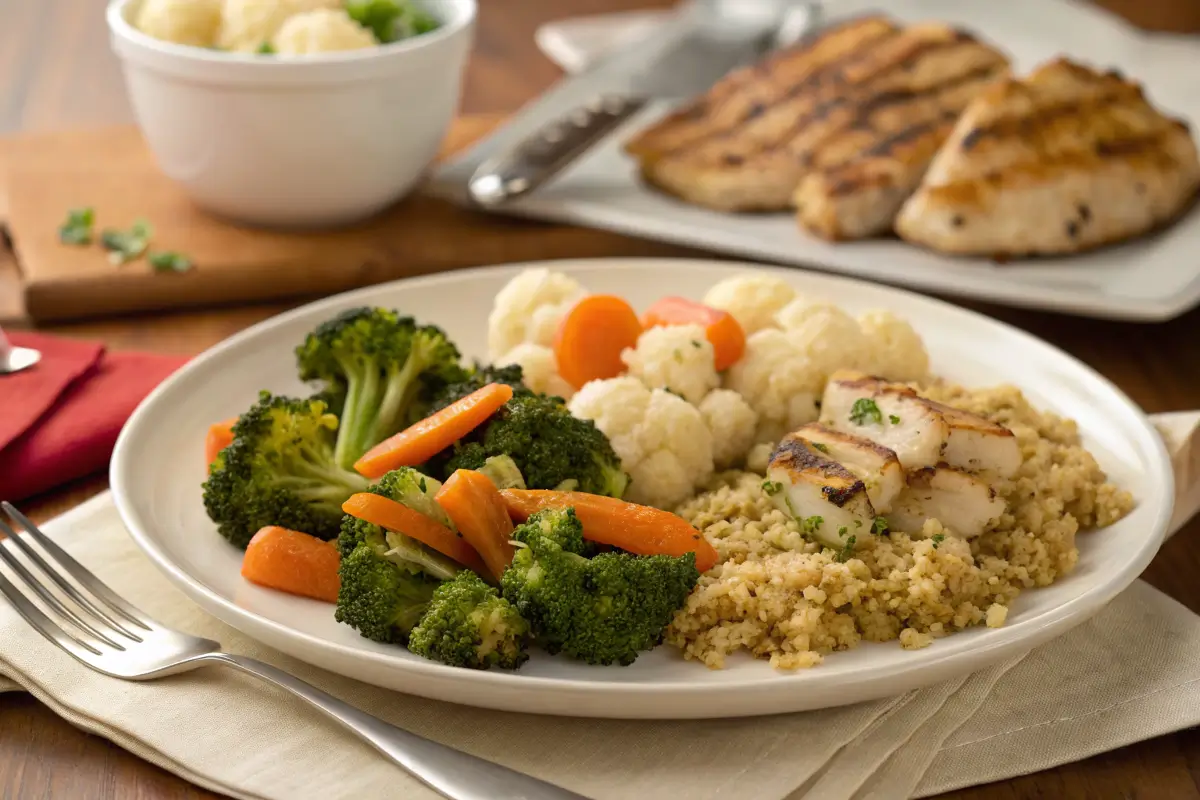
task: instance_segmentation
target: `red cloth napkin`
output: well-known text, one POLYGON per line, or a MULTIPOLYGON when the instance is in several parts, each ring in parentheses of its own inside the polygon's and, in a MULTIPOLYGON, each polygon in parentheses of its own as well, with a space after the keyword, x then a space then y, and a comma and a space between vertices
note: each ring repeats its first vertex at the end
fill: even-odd
POLYGON ((141 400, 166 377, 188 360, 184 357, 137 353, 108 353, 101 344, 31 333, 13 332, 7 335, 13 345, 37 348, 44 356, 35 367, 0 378, 0 500, 16 501, 105 469, 121 428, 141 400))

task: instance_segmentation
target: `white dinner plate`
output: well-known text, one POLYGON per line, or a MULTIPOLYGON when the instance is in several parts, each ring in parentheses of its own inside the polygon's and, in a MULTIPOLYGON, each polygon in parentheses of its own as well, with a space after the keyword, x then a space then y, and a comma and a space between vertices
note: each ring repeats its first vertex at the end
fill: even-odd
MULTIPOLYGON (((731 657, 728 669, 717 671, 683 659, 678 650, 666 645, 642 656, 630 667, 592 667, 538 653, 517 673, 456 669, 418 658, 402 648, 377 644, 336 623, 329 605, 256 587, 239 577, 240 552, 220 538, 202 506, 203 444, 209 423, 238 414, 252 404, 261 388, 284 394, 307 390, 295 374, 293 348, 311 328, 341 309, 366 303, 394 307, 445 328, 469 358, 485 354, 485 323, 495 293, 521 266, 461 271, 376 286, 325 299, 258 324, 201 354, 156 389, 139 407, 120 434, 110 469, 115 502, 135 541, 181 590, 206 610, 245 633, 292 656, 348 677, 422 696, 497 709, 578 716, 642 718, 722 717, 786 712, 846 704, 891 695, 970 672, 1048 640, 1090 617, 1141 573, 1162 542, 1171 509, 1173 478, 1165 446, 1146 418, 1128 398, 1090 368, 1032 336, 972 312, 911 293, 840 277, 767 267, 807 295, 826 297, 853 312, 885 307, 911 321, 924 338, 937 374, 973 386, 1010 382, 1019 386, 1037 406, 1073 417, 1104 467, 1137 498, 1137 508, 1117 525, 1081 535, 1078 569, 1052 586, 1022 593, 1000 629, 979 628, 951 635, 917 651, 905 651, 896 643, 865 643, 814 668, 785 674, 749 657, 731 657)), ((698 261, 605 259, 542 263, 575 276, 593 292, 622 294, 640 309, 667 293, 698 298, 716 281, 750 265, 698 261)))
MULTIPOLYGON (((755 260, 832 271, 935 293, 1100 318, 1159 321, 1176 317, 1200 303, 1200 208, 1192 208, 1177 223, 1154 235, 1072 256, 995 263, 989 259, 946 256, 891 238, 831 243, 800 230, 792 214, 728 214, 690 205, 647 187, 639 178, 637 164, 622 151, 621 144, 672 107, 658 103, 611 135, 546 187, 502 209, 503 213, 581 225, 755 260)), ((1002 2, 966 2, 959 0, 829 0, 823 4, 829 21, 879 11, 906 22, 937 20, 963 27, 1006 51, 1021 75, 1062 54, 1104 68, 1116 68, 1144 86, 1151 102, 1200 131, 1200 82, 1195 79, 1195 64, 1200 63, 1200 40, 1193 36, 1145 33, 1092 3, 1075 0, 1006 0, 1002 2)), ((576 108, 597 91, 612 90, 595 70, 586 71, 607 48, 649 35, 664 21, 661 12, 650 11, 555 21, 539 31, 538 44, 565 68, 579 72, 557 98, 566 109, 576 108)), ((467 179, 487 156, 547 120, 519 112, 511 123, 438 169, 430 189, 436 193, 464 203, 467 179)))

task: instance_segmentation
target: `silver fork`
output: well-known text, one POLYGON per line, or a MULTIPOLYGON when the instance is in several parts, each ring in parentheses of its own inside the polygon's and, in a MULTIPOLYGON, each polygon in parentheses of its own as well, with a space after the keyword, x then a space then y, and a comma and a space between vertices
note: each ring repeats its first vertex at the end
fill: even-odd
POLYGON ((0 543, 0 559, 48 611, 44 611, 0 572, 0 592, 39 633, 89 668, 115 678, 138 681, 157 679, 214 663, 231 666, 291 692, 353 732, 431 788, 453 800, 587 800, 583 796, 402 730, 367 714, 270 665, 246 657, 222 652, 217 642, 181 633, 161 625, 112 591, 49 538, 9 502, 0 506, 57 567, 53 566, 0 516, 0 532, 9 537, 0 543), (18 551, 46 577, 39 580, 13 552, 18 551))

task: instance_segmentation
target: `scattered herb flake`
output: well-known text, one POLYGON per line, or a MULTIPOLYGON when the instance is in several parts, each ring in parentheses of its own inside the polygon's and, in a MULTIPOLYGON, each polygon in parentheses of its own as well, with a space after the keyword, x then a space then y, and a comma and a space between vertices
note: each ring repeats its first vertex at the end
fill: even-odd
POLYGON ((836 556, 836 560, 840 563, 848 561, 853 555, 855 551, 856 541, 856 537, 852 535, 845 542, 843 546, 836 556))
POLYGON ((690 341, 694 348, 699 349, 703 346, 701 344, 699 341, 694 340, 690 341))
POLYGON ((269 41, 264 41, 259 47, 256 52, 259 54, 270 55, 277 53, 269 41))
POLYGON ((814 534, 823 522, 823 516, 815 515, 807 518, 801 521, 801 528, 803 533, 808 534, 814 534))
POLYGON ((897 415, 891 414, 893 415, 889 415, 889 420, 891 424, 896 425, 900 424, 901 420, 897 415))
POLYGON ((424 477, 422 477, 419 482, 418 487, 419 485, 419 490, 423 493, 427 493, 427 485, 426 481, 424 477))
POLYGON ((194 265, 190 259, 180 253, 165 251, 152 251, 147 254, 147 259, 153 269, 157 272, 168 272, 181 273, 189 271, 194 265))
POLYGON ((844 537, 848 531, 848 528, 845 526, 840 526, 838 532, 839 538, 844 537))
POLYGON ((782 483, 777 481, 767 480, 762 483, 762 489, 769 497, 779 493, 783 488, 782 483))
POLYGON ((62 243, 79 246, 91 244, 93 238, 94 210, 89 207, 69 210, 65 221, 59 228, 59 238, 62 243))
POLYGON ((873 399, 869 398, 860 398, 853 403, 849 417, 850 421, 857 425, 865 425, 871 422, 878 424, 882 424, 882 414, 879 408, 873 399))
POLYGON ((856 529, 862 527, 862 523, 861 520, 856 519, 854 522, 855 526, 856 529))
POLYGON ((931 539, 933 544, 933 548, 936 550, 945 539, 945 535, 940 533, 934 535, 931 539))
POLYGON ((120 265, 140 257, 145 251, 153 232, 152 226, 143 219, 138 219, 128 231, 109 229, 104 230, 101 235, 101 243, 104 248, 109 251, 109 261, 115 265, 120 265))
POLYGON ((678 363, 684 363, 684 359, 683 354, 680 350, 676 349, 673 353, 674 360, 678 363))
POLYGON ((829 452, 828 448, 824 443, 813 442, 812 446, 819 451, 825 453, 829 452))
POLYGON ((872 524, 871 533, 878 535, 884 535, 890 530, 889 525, 885 517, 881 516, 876 516, 872 524))

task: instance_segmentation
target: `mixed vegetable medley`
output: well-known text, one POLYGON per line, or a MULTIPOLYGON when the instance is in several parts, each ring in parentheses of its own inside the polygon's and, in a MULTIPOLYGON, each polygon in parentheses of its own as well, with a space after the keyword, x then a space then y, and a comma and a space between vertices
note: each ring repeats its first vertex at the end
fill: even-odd
POLYGON ((539 391, 545 373, 527 381, 524 366, 511 359, 469 365, 443 330, 386 308, 352 308, 318 325, 295 349, 298 376, 314 387, 311 396, 281 396, 265 391, 241 416, 212 425, 206 445, 205 509, 222 537, 244 551, 242 575, 253 583, 335 604, 334 617, 373 641, 404 646, 425 658, 459 667, 516 669, 527 660, 531 645, 592 664, 628 664, 657 644, 703 573, 716 565, 717 552, 695 527, 662 506, 629 501, 636 483, 601 426, 572 412, 562 394, 627 372, 622 356, 649 328, 693 325, 724 369, 739 358, 745 336, 729 314, 676 298, 665 301, 640 318, 620 297, 589 294, 563 305, 553 324, 554 377, 566 392, 539 391))

